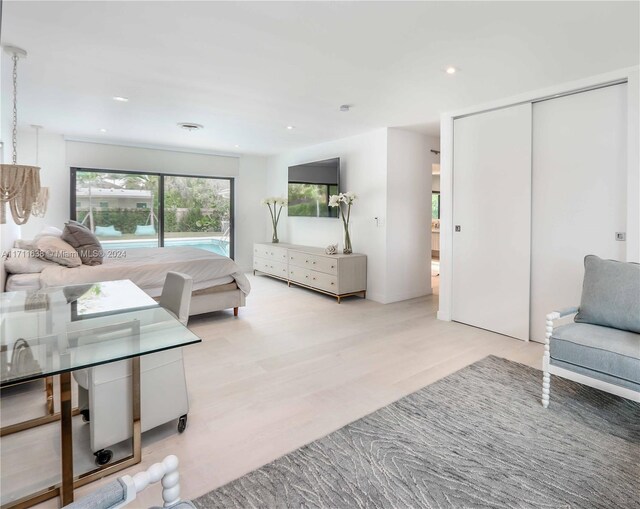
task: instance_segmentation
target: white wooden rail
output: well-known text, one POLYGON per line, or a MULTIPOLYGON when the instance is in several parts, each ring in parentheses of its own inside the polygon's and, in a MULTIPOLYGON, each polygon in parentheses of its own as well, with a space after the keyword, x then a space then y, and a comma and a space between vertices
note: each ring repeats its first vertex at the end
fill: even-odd
POLYGON ((163 502, 163 507, 167 508, 177 504, 180 500, 180 491, 178 465, 179 463, 178 458, 174 455, 168 455, 162 462, 154 464, 146 470, 138 473, 132 476, 126 475, 119 478, 124 482, 127 487, 127 493, 125 502, 119 507, 123 507, 132 501, 136 499, 136 495, 151 484, 161 481, 163 487, 162 494, 163 502))

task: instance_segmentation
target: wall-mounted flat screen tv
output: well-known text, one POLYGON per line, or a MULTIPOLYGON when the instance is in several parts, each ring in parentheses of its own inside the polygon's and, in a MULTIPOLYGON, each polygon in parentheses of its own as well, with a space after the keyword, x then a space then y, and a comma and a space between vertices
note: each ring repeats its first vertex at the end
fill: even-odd
POLYGON ((340 158, 335 158, 326 160, 288 167, 288 216, 319 217, 338 217, 338 210, 328 206, 330 196, 339 192, 340 172, 340 158))

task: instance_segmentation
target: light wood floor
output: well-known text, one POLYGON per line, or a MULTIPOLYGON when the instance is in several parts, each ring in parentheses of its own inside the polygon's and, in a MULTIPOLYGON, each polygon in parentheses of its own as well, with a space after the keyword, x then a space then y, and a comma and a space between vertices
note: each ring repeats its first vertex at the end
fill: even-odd
MULTIPOLYGON (((171 429, 143 438, 143 462, 125 473, 134 473, 172 453, 180 457, 182 498, 194 498, 312 441, 490 354, 503 357, 540 368, 543 347, 539 344, 523 342, 464 325, 436 320, 437 297, 427 297, 384 306, 355 296, 338 305, 334 299, 264 277, 249 277, 254 288, 238 318, 224 312, 190 320, 190 328, 203 339, 203 343, 185 348, 185 362, 191 401, 188 429, 180 436, 171 429)), ((145 490, 133 508, 161 505, 160 486, 145 490)), ((108 478, 76 491, 76 499, 93 489, 108 478)), ((57 501, 50 501, 37 507, 57 507, 57 501)))

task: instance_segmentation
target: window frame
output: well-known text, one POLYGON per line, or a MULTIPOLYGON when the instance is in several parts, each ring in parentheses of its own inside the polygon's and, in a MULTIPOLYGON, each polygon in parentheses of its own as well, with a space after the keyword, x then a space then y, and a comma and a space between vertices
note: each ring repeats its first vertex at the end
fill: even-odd
POLYGON ((230 193, 230 211, 229 259, 235 260, 235 245, 236 241, 235 220, 235 177, 223 177, 207 175, 200 175, 132 170, 121 170, 79 167, 70 167, 70 219, 76 220, 76 207, 77 203, 76 196, 76 178, 77 172, 107 173, 125 175, 146 175, 158 177, 158 239, 159 247, 164 247, 164 211, 164 177, 206 178, 205 179, 225 180, 229 181, 230 193))

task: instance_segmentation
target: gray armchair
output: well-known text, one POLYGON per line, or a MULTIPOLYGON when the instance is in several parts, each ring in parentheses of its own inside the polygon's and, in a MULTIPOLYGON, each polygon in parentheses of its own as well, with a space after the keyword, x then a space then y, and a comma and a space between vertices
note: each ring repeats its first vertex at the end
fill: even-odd
POLYGON ((179 509, 196 509, 190 501, 181 501, 179 497, 179 489, 178 458, 173 455, 169 455, 160 463, 153 464, 148 470, 140 472, 132 476, 123 476, 101 487, 92 493, 73 503, 64 507, 68 509, 119 509, 136 500, 136 495, 150 484, 161 481, 163 487, 162 496, 164 503, 162 508, 179 509))
POLYGON ((640 403, 640 264, 601 259, 591 254, 585 258, 585 273, 580 307, 551 312, 546 318, 546 336, 543 369, 542 404, 545 408, 549 405, 551 373, 640 403), (555 321, 575 314, 574 323, 555 326, 555 321))

